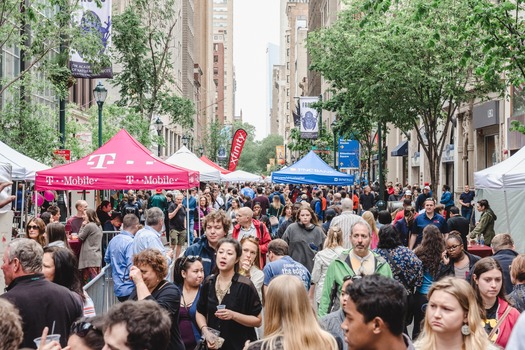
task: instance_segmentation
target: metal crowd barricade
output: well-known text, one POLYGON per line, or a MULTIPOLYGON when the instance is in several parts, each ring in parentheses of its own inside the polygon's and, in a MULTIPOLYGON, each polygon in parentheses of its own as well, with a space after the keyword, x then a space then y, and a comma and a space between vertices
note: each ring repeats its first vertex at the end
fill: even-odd
POLYGON ((93 301, 95 309, 97 315, 101 315, 106 313, 114 304, 118 303, 118 300, 114 293, 113 286, 114 285, 112 277, 111 266, 108 265, 103 268, 100 273, 92 280, 84 286, 84 289, 93 301))

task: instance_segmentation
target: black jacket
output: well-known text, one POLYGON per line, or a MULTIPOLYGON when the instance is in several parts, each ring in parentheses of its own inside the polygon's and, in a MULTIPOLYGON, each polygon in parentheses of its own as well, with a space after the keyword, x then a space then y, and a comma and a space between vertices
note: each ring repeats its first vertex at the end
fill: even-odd
POLYGON ((31 274, 14 279, 7 288, 7 292, 0 296, 6 299, 18 308, 22 319, 24 338, 19 348, 34 348, 35 346, 33 339, 41 336, 43 330, 47 325, 50 333, 54 323, 54 334, 61 334, 60 341, 62 347, 66 347, 70 332, 70 326, 77 319, 83 315, 83 309, 80 297, 75 293, 62 286, 46 280, 42 274, 31 274))
POLYGON ((502 249, 495 253, 492 257, 499 262, 502 268, 503 272, 504 283, 505 289, 505 294, 509 294, 513 290, 513 286, 510 277, 510 270, 509 268, 513 260, 518 254, 517 252, 511 249, 502 249))
MULTIPOLYGON (((454 260, 450 259, 448 266, 442 263, 440 265, 436 276, 436 280, 438 280, 444 277, 449 276, 453 276, 455 275, 454 264, 454 260)), ((472 269, 476 262, 480 260, 481 259, 479 256, 471 254, 466 251, 463 252, 468 256, 469 260, 469 271, 472 271, 472 269)), ((469 275, 468 281, 470 281, 470 272, 469 275)))

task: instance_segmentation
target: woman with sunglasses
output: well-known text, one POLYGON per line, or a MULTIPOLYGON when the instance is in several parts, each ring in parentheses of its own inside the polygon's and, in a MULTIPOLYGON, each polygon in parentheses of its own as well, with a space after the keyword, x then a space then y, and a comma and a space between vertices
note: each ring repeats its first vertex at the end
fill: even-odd
POLYGON ((438 280, 445 276, 453 276, 470 281, 470 272, 476 262, 480 260, 480 257, 469 253, 464 249, 463 242, 459 231, 453 230, 449 234, 445 242, 445 250, 442 254, 442 260, 436 279, 438 280))
MULTIPOLYGON (((74 322, 71 326, 70 336, 69 336, 66 349, 71 350, 102 350, 105 345, 103 330, 104 324, 104 317, 100 316, 93 317, 83 317, 74 322)), ((41 345, 37 350, 60 350, 62 349, 58 341, 45 341, 45 345, 41 345)), ((42 339, 44 342, 44 339, 50 331, 43 331, 42 339)))
POLYGON ((87 209, 84 214, 84 220, 79 231, 78 237, 82 242, 79 258, 79 263, 78 267, 81 272, 83 285, 85 285, 99 274, 101 269, 102 255, 102 237, 103 235, 100 223, 94 209, 87 209))
POLYGON ((27 238, 32 239, 36 241, 43 247, 44 247, 46 243, 45 234, 45 230, 46 226, 43 220, 39 218, 33 218, 32 217, 26 226, 26 236, 27 238))
POLYGON ((162 253, 156 249, 148 248, 133 256, 133 265, 130 269, 130 277, 133 281, 136 287, 135 291, 130 295, 129 300, 154 300, 163 308, 167 310, 170 316, 172 322, 171 329, 170 342, 168 348, 170 350, 184 350, 185 347, 182 341, 179 325, 179 318, 181 295, 179 288, 165 279, 168 273, 168 262, 162 253))
POLYGON ((204 278, 204 271, 201 258, 197 256, 187 256, 179 258, 175 261, 174 272, 173 274, 175 283, 181 292, 181 296, 179 318, 179 328, 184 345, 186 350, 193 350, 196 346, 201 336, 200 331, 197 325, 195 316, 196 316, 197 303, 200 295, 200 288, 204 278))
POLYGON ((218 274, 208 276, 202 288, 197 308, 197 323, 207 341, 209 349, 218 349, 217 341, 210 342, 210 336, 207 331, 206 325, 220 331, 220 337, 224 339, 223 350, 238 350, 243 348, 247 340, 253 341, 257 339, 255 328, 261 325, 261 314, 262 306, 256 290, 252 282, 246 277, 239 274, 239 264, 242 254, 241 244, 237 240, 230 238, 223 238, 218 242, 216 259, 218 274))

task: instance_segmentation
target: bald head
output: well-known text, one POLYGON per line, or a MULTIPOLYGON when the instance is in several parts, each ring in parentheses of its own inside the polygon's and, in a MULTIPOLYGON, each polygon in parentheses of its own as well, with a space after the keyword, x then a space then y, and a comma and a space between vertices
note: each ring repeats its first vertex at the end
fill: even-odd
POLYGON ((236 215, 237 221, 241 226, 245 228, 249 228, 250 227, 252 222, 253 212, 249 207, 241 207, 236 215))

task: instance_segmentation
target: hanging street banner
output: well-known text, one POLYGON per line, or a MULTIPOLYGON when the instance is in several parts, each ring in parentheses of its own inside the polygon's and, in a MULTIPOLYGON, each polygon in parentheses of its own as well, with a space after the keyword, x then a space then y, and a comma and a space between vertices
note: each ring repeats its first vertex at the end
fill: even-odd
POLYGON ((276 158, 279 165, 284 165, 285 163, 285 146, 283 145, 278 145, 280 146, 276 146, 276 158))
POLYGON ((319 130, 318 114, 318 110, 310 106, 319 101, 319 97, 300 97, 300 126, 301 138, 308 139, 317 139, 319 130))
POLYGON ((247 138, 247 132, 243 129, 238 129, 235 133, 232 141, 230 155, 228 171, 235 171, 239 161, 244 144, 247 138))
MULTIPOLYGON (((85 33, 94 33, 100 38, 103 48, 99 55, 107 55, 111 40, 112 17, 111 16, 112 0, 101 0, 101 7, 98 7, 97 1, 81 1, 82 10, 77 13, 74 20, 85 33)), ((101 69, 97 74, 93 70, 91 64, 84 60, 82 52, 72 51, 70 61, 70 67, 73 77, 80 78, 113 78, 112 66, 101 69)))
POLYGON ((360 149, 359 142, 355 140, 346 140, 342 138, 339 138, 338 152, 339 156, 339 162, 338 160, 339 169, 359 169, 360 164, 359 157, 359 153, 360 149))

